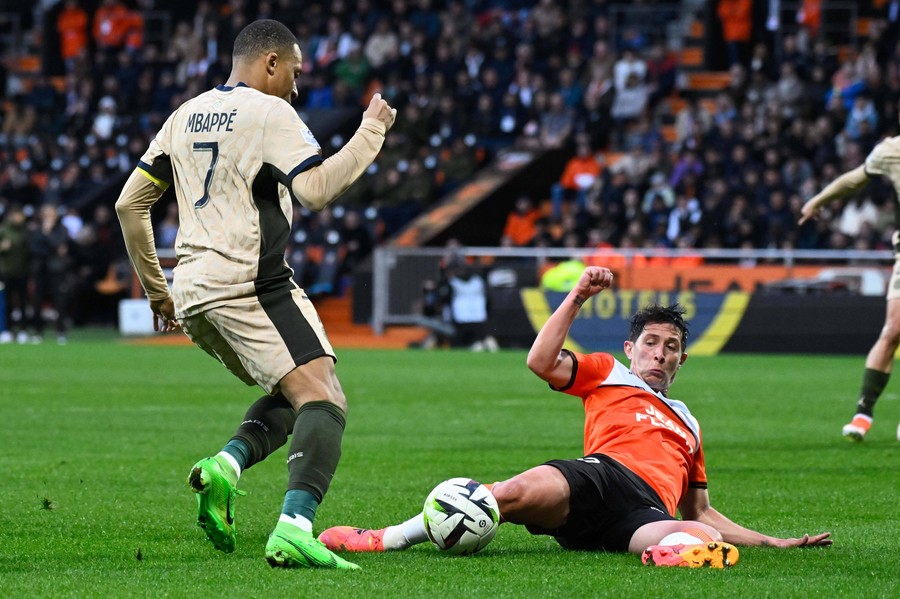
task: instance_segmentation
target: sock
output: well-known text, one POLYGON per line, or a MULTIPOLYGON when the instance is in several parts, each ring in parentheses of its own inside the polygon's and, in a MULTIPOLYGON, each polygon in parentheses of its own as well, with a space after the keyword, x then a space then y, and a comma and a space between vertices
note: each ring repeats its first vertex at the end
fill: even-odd
POLYGON ((310 493, 319 503, 326 493, 335 472, 341 453, 341 444, 345 423, 344 411, 328 401, 318 401, 305 404, 300 409, 295 420, 288 458, 288 490, 301 490, 310 493))
POLYGON ((864 373, 863 382, 857 406, 857 413, 872 417, 874 406, 883 390, 886 386, 890 377, 890 373, 867 368, 864 373))
POLYGON ((251 453, 251 448, 244 440, 232 438, 225 446, 219 454, 225 457, 239 472, 246 469, 246 465, 249 461, 251 453))
POLYGON ((405 549, 428 540, 428 536, 425 527, 423 515, 421 513, 398 525, 387 527, 383 537, 383 545, 386 550, 400 550, 405 549))
POLYGON ((671 533, 659 541, 658 545, 666 546, 685 545, 692 545, 704 542, 703 540, 685 531, 671 533))
POLYGON ((307 491, 294 489, 286 492, 281 515, 278 522, 287 522, 307 532, 312 532, 312 525, 319 502, 319 500, 311 493, 307 491))
POLYGON ((232 469, 234 476, 234 484, 239 479, 242 471, 239 461, 235 459, 233 455, 227 451, 228 447, 226 445, 226 448, 219 452, 214 458, 218 458, 219 463, 224 466, 223 462, 232 469))
POLYGON ((296 527, 303 531, 312 534, 312 522, 304 517, 296 515, 294 516, 290 516, 286 514, 281 514, 279 518, 279 523, 286 523, 296 527))
POLYGON ((297 414, 281 393, 274 395, 265 395, 250 406, 241 424, 223 451, 229 453, 238 463, 243 471, 261 461, 286 443, 288 435, 293 429, 297 414))
POLYGON ((686 528, 683 532, 699 539, 703 542, 711 542, 715 540, 712 537, 702 529, 696 528, 690 527, 692 528, 686 528))

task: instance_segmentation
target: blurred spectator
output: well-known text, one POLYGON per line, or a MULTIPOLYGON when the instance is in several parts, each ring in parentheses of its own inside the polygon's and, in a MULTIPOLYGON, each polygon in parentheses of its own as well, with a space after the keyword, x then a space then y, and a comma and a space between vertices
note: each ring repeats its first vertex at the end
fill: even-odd
POLYGON ((364 55, 373 69, 378 70, 388 61, 390 57, 399 51, 399 40, 397 35, 391 28, 391 21, 386 17, 379 20, 375 29, 369 37, 364 46, 364 55))
POLYGON ((2 134, 5 138, 13 140, 16 144, 25 144, 25 138, 33 132, 37 121, 37 112, 31 104, 26 103, 25 99, 22 95, 17 95, 6 101, 3 106, 3 119, 2 134))
POLYGON ((668 216, 666 236, 670 243, 674 246, 681 240, 687 240, 696 241, 697 235, 692 232, 701 223, 703 214, 700 202, 696 197, 689 197, 685 195, 679 195, 668 216))
POLYGON ((840 232, 849 237, 858 237, 863 226, 876 226, 879 220, 879 211, 867 194, 856 194, 847 200, 839 218, 837 227, 840 232))
POLYGON ((99 103, 99 111, 94 120, 92 128, 92 133, 102 140, 107 140, 111 138, 117 125, 116 102, 111 96, 104 96, 99 103))
POLYGON ((349 51, 347 55, 338 61, 334 68, 334 73, 336 77, 347 85, 351 92, 357 95, 362 92, 367 81, 371 70, 371 66, 365 56, 363 56, 361 48, 357 44, 349 51))
POLYGON ((627 127, 635 122, 643 113, 647 106, 650 91, 636 73, 630 73, 627 77, 623 87, 616 89, 615 96, 611 110, 611 115, 619 131, 624 132, 627 127))
POLYGON ((0 280, 4 287, 6 310, 5 318, 6 330, 0 332, 0 343, 8 343, 15 340, 22 344, 28 340, 26 329, 27 325, 27 315, 30 310, 28 294, 28 278, 30 267, 30 254, 25 214, 20 206, 14 205, 9 208, 0 224, 0 280))
POLYGON ((844 131, 849 138, 855 141, 861 141, 864 137, 867 146, 871 147, 876 139, 873 139, 878 126, 878 117, 873 101, 865 93, 861 93, 854 98, 851 110, 848 113, 844 131))
POLYGON ((72 269, 74 263, 70 251, 70 241, 67 231, 60 221, 58 209, 56 205, 45 205, 40 208, 39 221, 29 235, 28 243, 31 256, 31 273, 34 284, 32 307, 34 323, 34 341, 39 342, 43 339, 44 330, 47 317, 55 321, 58 343, 65 343, 69 316, 68 312, 74 273, 72 269))
POLYGON ((675 90, 678 64, 676 58, 662 43, 658 42, 652 45, 648 51, 646 79, 650 93, 649 104, 652 109, 661 99, 669 96, 675 90))
POLYGON ((529 245, 533 240, 536 234, 536 222, 540 217, 540 211, 534 207, 530 197, 526 195, 520 195, 516 201, 514 210, 507 217, 503 232, 503 237, 508 240, 512 245, 521 247, 529 245))
POLYGON ((721 22, 724 41, 728 49, 729 59, 729 64, 741 63, 745 64, 747 60, 747 53, 752 37, 753 27, 752 0, 719 0, 717 8, 717 15, 721 22))
POLYGON ((781 75, 776 84, 772 87, 769 95, 769 99, 778 103, 781 108, 781 115, 786 119, 792 119, 799 116, 801 105, 804 99, 805 91, 804 85, 797 75, 795 66, 792 63, 786 62, 781 65, 781 75))
POLYGON ((621 58, 614 63, 614 85, 617 93, 627 87, 630 76, 636 77, 637 82, 641 83, 645 81, 647 74, 647 65, 645 61, 641 59, 634 49, 630 48, 623 49, 621 58))
POLYGON ((540 140, 546 148, 559 148, 565 144, 573 130, 574 120, 572 112, 566 108, 562 95, 554 92, 550 97, 549 110, 540 117, 540 140))
POLYGON ((675 120, 676 132, 675 146, 679 149, 684 146, 695 147, 700 140, 709 132, 713 122, 713 117, 700 101, 699 97, 694 96, 688 99, 686 107, 678 112, 675 120))
POLYGON ((56 24, 60 39, 60 47, 61 57, 69 72, 73 69, 75 59, 87 51, 88 39, 88 16, 86 12, 79 4, 78 0, 65 0, 64 8, 58 15, 56 24))
POLYGON ((453 259, 447 269, 448 280, 451 293, 449 302, 451 319, 455 329, 455 335, 451 343, 456 347, 467 347, 474 351, 496 351, 498 347, 496 341, 488 329, 488 311, 487 288, 484 278, 474 270, 472 266, 459 259, 453 259))
POLYGON ((346 249, 340 271, 341 276, 351 275, 356 266, 360 264, 370 253, 374 246, 374 241, 370 232, 364 225, 360 212, 353 210, 346 210, 339 230, 341 239, 346 249))
POLYGON ((441 193, 448 193, 470 177, 477 170, 479 163, 476 153, 468 146, 463 138, 458 138, 453 141, 452 148, 441 151, 439 166, 442 179, 441 193))
MULTIPOLYGON (((561 179, 551 187, 551 196, 554 216, 559 218, 563 213, 563 203, 570 204, 574 202, 580 209, 584 209, 588 192, 601 174, 602 168, 596 156, 593 152, 586 137, 582 135, 576 144, 576 153, 565 165, 561 179)), ((565 212, 571 212, 568 208, 565 212)))
POLYGON ((178 213, 178 204, 174 201, 170 201, 166 206, 165 215, 161 221, 155 226, 154 238, 158 248, 174 249, 176 241, 179 226, 178 213))
POLYGON ((641 209, 645 214, 649 211, 652 204, 657 197, 661 199, 667 208, 671 208, 675 206, 675 195, 674 191, 667 181, 666 176, 663 172, 657 170, 650 178, 650 185, 644 194, 641 204, 641 209))
POLYGON ((456 329, 450 321, 450 299, 452 292, 449 282, 442 271, 441 278, 437 282, 431 279, 426 279, 422 285, 422 296, 418 310, 419 316, 416 323, 428 329, 426 337, 421 341, 414 343, 410 346, 428 349, 448 346, 456 334, 456 329))
POLYGON ((94 15, 93 34, 97 47, 102 50, 115 50, 124 46, 132 24, 132 15, 126 6, 118 0, 102 0, 101 4, 94 15))

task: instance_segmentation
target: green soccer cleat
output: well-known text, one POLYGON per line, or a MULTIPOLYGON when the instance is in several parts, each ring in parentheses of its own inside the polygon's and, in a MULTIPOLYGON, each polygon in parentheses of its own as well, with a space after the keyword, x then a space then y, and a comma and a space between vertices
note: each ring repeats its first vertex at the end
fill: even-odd
POLYGON ((189 476, 188 483, 192 491, 197 494, 198 506, 197 525, 204 530, 208 539, 216 549, 229 553, 235 550, 234 502, 236 496, 246 494, 236 489, 236 482, 228 475, 225 467, 215 458, 204 458, 194 465, 189 476))
POLYGON ((265 553, 266 559, 271 567, 296 568, 311 568, 357 570, 359 566, 340 557, 331 552, 322 542, 315 538, 311 534, 285 522, 279 522, 270 536, 267 543, 265 553))

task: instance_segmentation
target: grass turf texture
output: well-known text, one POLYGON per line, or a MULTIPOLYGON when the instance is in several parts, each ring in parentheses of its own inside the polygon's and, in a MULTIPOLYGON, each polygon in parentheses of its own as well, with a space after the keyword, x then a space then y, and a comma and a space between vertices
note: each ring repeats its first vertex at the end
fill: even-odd
MULTIPOLYGON (((861 375, 863 357, 728 356, 690 359, 673 388, 673 397, 686 400, 703 425, 712 504, 741 524, 783 537, 831 530, 837 545, 827 549, 785 550, 742 547, 740 564, 728 571, 646 568, 635 555, 563 552, 549 537, 532 537, 523 528, 504 524, 492 544, 475 557, 446 557, 427 544, 402 553, 353 556, 362 572, 272 571, 262 558, 265 541, 278 516, 286 480, 285 448, 245 474, 240 484, 249 494, 237 503, 238 549, 230 556, 214 551, 194 524, 195 500, 184 481, 195 459, 216 453, 229 437, 258 391, 243 386, 201 351, 191 347, 153 347, 75 338, 66 346, 0 346, 0 596, 424 597, 448 592, 455 597, 819 596, 900 597, 897 567, 900 444, 893 438, 900 413, 898 382, 892 381, 878 407, 875 427, 863 445, 847 443, 839 430, 849 417, 861 375)), ((316 531, 338 523, 380 527, 413 515, 437 481, 466 475, 489 483, 553 458, 581 456, 582 414, 579 400, 552 392, 524 367, 525 352, 488 353, 340 350, 337 370, 351 405, 342 461, 316 522, 316 531)))

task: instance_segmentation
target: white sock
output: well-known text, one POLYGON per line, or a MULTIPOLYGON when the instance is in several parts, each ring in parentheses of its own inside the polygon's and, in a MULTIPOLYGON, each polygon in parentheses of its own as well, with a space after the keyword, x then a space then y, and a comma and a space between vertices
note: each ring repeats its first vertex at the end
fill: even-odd
POLYGON ((667 535, 657 544, 665 546, 684 545, 703 544, 702 540, 685 532, 677 532, 667 535))
POLYGON ((312 533, 313 527, 312 522, 306 518, 298 515, 290 516, 286 514, 281 514, 279 518, 279 522, 290 524, 308 533, 312 533))
POLYGON ((387 527, 383 539, 383 545, 386 550, 399 550, 406 549, 414 545, 427 541, 428 537, 425 527, 423 515, 421 513, 401 524, 387 527))
POLYGON ((241 474, 241 469, 238 463, 232 455, 224 451, 220 451, 215 457, 222 457, 233 469, 235 473, 236 479, 239 479, 241 474))

